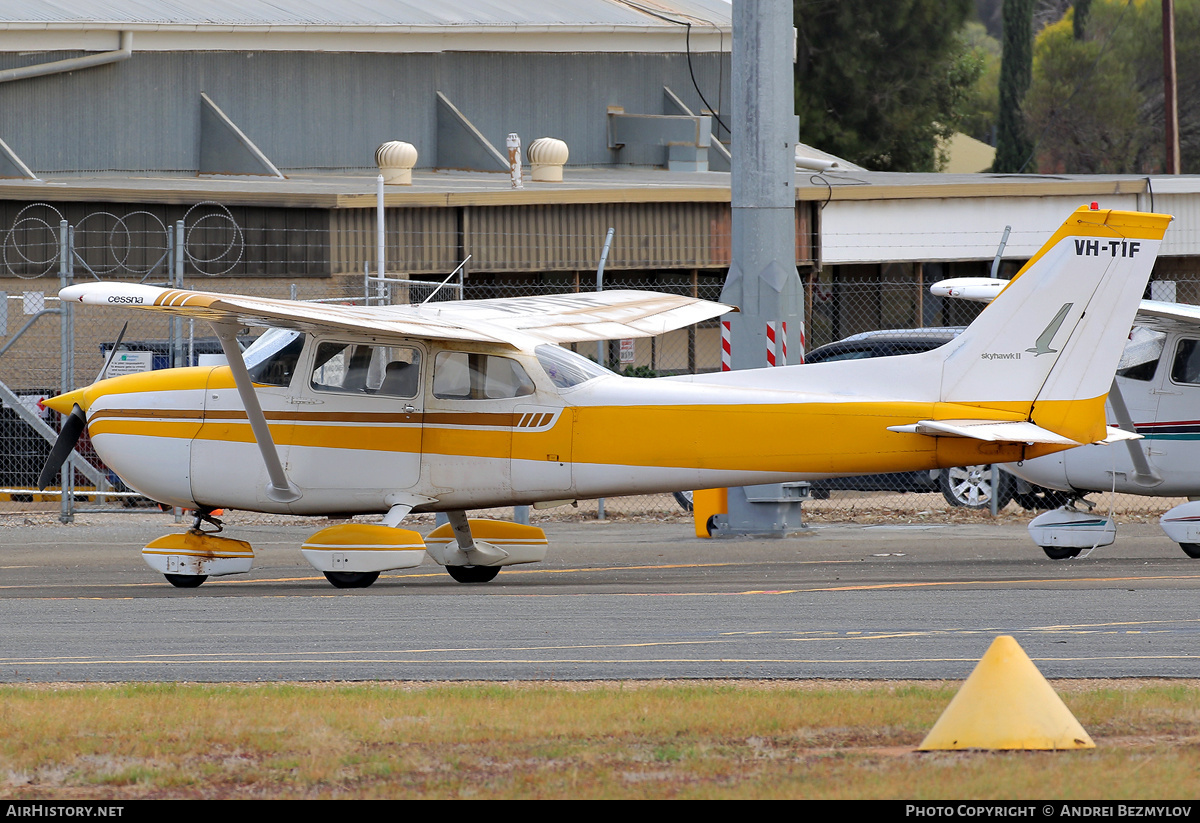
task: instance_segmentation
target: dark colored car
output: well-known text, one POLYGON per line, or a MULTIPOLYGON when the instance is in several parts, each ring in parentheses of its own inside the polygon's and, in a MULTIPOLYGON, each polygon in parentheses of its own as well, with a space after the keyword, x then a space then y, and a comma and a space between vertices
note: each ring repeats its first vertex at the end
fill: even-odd
MULTIPOLYGON (((951 505, 975 508, 990 507, 993 493, 993 480, 990 464, 943 469, 855 476, 812 481, 810 494, 813 499, 826 499, 833 490, 909 492, 940 492, 951 505)), ((805 364, 892 356, 928 351, 952 341, 966 327, 932 327, 920 329, 870 331, 813 349, 805 355, 805 364)), ((1025 509, 1057 508, 1070 498, 1066 494, 1030 484, 1001 469, 997 473, 997 507, 1002 508, 1014 499, 1025 509)))

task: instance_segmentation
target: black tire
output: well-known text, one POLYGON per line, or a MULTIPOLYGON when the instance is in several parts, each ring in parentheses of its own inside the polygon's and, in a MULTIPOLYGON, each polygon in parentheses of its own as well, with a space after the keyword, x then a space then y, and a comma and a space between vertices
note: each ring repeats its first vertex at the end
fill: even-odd
POLYGON ((173 586, 179 588, 197 588, 207 580, 207 575, 164 574, 165 579, 173 586))
POLYGON ((460 583, 486 583, 491 581, 499 574, 501 567, 495 566, 464 565, 466 566, 445 566, 446 570, 454 580, 460 583))
POLYGON ((1180 547, 1186 555, 1192 558, 1200 559, 1200 544, 1192 543, 1179 543, 1180 547))
MULTIPOLYGON (((943 469, 938 476, 938 486, 946 501, 953 506, 981 509, 990 507, 992 494, 991 465, 975 465, 943 469)), ((1001 470, 998 474, 999 489, 997 503, 997 508, 1002 510, 1013 498, 1015 484, 1011 476, 1001 470)))
POLYGON ((323 572, 327 580, 335 587, 341 589, 366 588, 373 584, 379 577, 379 572, 327 572, 323 572))
POLYGON ((672 493, 674 498, 683 510, 687 512, 692 512, 694 507, 693 504, 693 491, 679 491, 672 493))
POLYGON ((1074 558, 1081 553, 1082 548, 1076 547, 1041 546, 1041 547, 1048 558, 1052 560, 1062 560, 1074 558))

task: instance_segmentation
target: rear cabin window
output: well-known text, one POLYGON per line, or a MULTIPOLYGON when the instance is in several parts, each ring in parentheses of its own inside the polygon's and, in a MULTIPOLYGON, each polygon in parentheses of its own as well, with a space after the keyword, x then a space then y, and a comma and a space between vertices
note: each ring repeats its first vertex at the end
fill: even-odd
POLYGON ((499 399, 527 396, 534 393, 534 384, 520 363, 509 358, 499 356, 464 352, 439 352, 435 359, 433 391, 435 397, 443 399, 476 400, 499 399))
POLYGON ((346 393, 361 393, 402 398, 416 397, 420 387, 420 352, 411 347, 331 342, 321 342, 317 348, 310 384, 315 391, 346 393))

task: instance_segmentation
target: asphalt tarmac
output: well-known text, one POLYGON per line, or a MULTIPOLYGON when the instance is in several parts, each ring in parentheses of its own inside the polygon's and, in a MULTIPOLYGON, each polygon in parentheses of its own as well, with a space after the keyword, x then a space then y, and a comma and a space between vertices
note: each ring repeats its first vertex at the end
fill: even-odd
POLYGON ((336 590, 302 560, 298 545, 324 522, 230 522, 225 534, 252 542, 258 565, 249 575, 211 579, 198 589, 175 589, 144 565, 138 552, 149 539, 183 528, 166 514, 84 515, 72 525, 10 516, 0 519, 0 682, 121 681, 544 680, 695 678, 959 679, 966 676, 997 635, 1012 634, 1047 677, 1200 677, 1200 560, 1189 559, 1152 524, 1120 524, 1116 543, 1072 561, 1050 561, 1029 541, 1023 523, 820 525, 803 536, 782 540, 701 540, 686 522, 561 522, 544 524, 552 547, 545 563, 507 568, 491 584, 459 585, 431 561, 416 569, 385 575, 368 590, 336 590))

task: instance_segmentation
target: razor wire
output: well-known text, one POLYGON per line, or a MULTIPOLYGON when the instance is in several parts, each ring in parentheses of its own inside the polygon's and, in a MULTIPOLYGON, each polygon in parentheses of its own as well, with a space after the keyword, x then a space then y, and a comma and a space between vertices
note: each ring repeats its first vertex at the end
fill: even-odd
MULTIPOLYGON (((5 233, 0 250, 1 275, 30 281, 56 275, 60 269, 62 244, 59 235, 62 225, 69 225, 70 238, 68 244, 71 269, 78 275, 89 275, 94 279, 128 279, 143 283, 155 276, 168 277, 170 269, 171 256, 176 246, 174 228, 153 212, 139 209, 120 214, 107 210, 90 211, 70 222, 58 208, 46 203, 32 203, 21 209, 5 233)), ((191 206, 182 216, 183 242, 179 245, 192 273, 210 276, 228 275, 243 261, 247 241, 241 226, 227 207, 220 203, 204 201, 191 206)))

